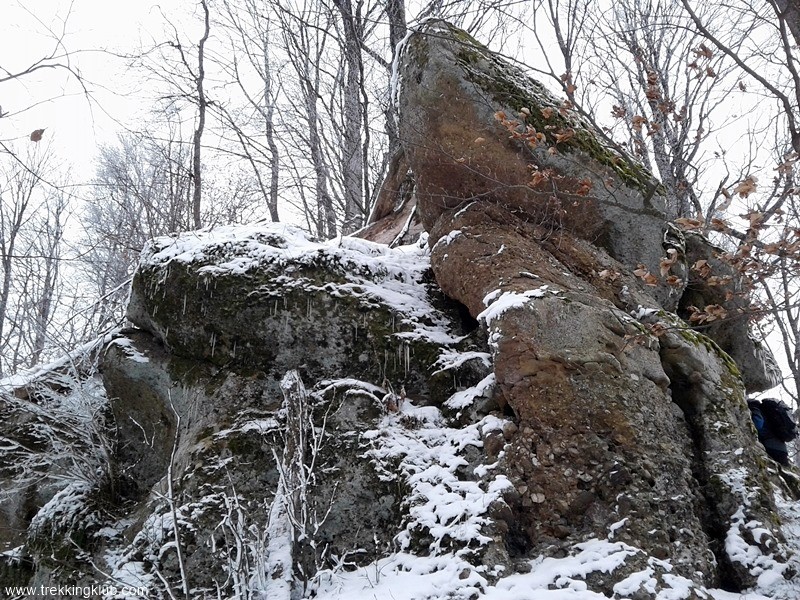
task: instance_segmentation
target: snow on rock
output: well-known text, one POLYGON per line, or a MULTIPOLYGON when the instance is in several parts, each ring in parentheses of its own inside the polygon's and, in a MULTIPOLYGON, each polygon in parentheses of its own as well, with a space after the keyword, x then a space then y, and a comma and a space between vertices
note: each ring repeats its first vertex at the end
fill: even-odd
POLYGON ((445 405, 449 408, 456 410, 462 409, 472 404, 477 397, 486 396, 490 396, 495 384, 495 376, 492 372, 477 384, 477 385, 455 393, 446 401, 445 405))
POLYGON ((367 453, 382 473, 382 478, 395 479, 398 471, 411 490, 406 501, 409 507, 409 520, 404 531, 396 538, 404 551, 412 545, 413 539, 423 531, 432 538, 426 550, 436 554, 446 551, 452 541, 483 544, 491 540, 480 532, 487 521, 485 514, 490 504, 500 498, 500 494, 510 483, 502 476, 494 477, 485 482, 471 481, 459 476, 458 470, 469 465, 461 453, 469 446, 482 447, 481 422, 465 428, 451 428, 446 426, 441 412, 436 407, 416 407, 406 402, 397 414, 386 416, 380 429, 365 433, 364 439, 370 441, 372 447, 367 453), (385 467, 386 463, 398 463, 392 470, 385 467))
POLYGON ((29 369, 24 369, 6 377, 0 379, 0 393, 10 393, 42 383, 49 383, 57 385, 68 385, 72 377, 82 368, 88 369, 93 363, 97 351, 103 347, 118 335, 120 328, 114 328, 109 332, 74 349, 60 357, 44 364, 37 365, 29 369))
MULTIPOLYGON (((396 338, 408 341, 421 340, 439 344, 455 344, 461 338, 452 332, 438 310, 432 304, 424 278, 429 267, 429 251, 418 244, 393 248, 356 238, 345 237, 323 242, 314 241, 298 228, 278 223, 256 226, 228 226, 201 230, 174 236, 163 236, 150 241, 141 254, 139 273, 157 273, 157 279, 150 286, 161 284, 169 278, 171 265, 179 264, 191 267, 212 296, 215 292, 215 280, 222 277, 255 277, 260 274, 269 276, 270 284, 252 291, 261 298, 280 297, 290 290, 324 293, 332 297, 353 297, 365 307, 381 306, 395 313, 402 328, 396 332, 396 338), (329 275, 325 281, 320 281, 312 275, 320 267, 329 275)), ((132 304, 138 306, 140 291, 135 279, 132 304)), ((149 308, 150 318, 157 319, 157 309, 149 308)), ((135 322, 141 310, 129 310, 135 322)))
MULTIPOLYGON (((478 320, 486 323, 487 327, 495 320, 501 316, 507 311, 526 306, 531 299, 542 298, 546 296, 549 286, 543 285, 538 288, 521 292, 508 291, 501 293, 499 289, 491 292, 484 297, 484 304, 487 308, 477 316, 478 320)), ((558 295, 558 290, 549 290, 551 294, 558 295)))
POLYGON ((462 352, 451 350, 443 350, 434 366, 439 368, 432 375, 452 369, 457 369, 467 362, 473 360, 479 360, 483 365, 487 367, 491 366, 491 355, 487 352, 470 351, 462 352))
POLYGON ((110 344, 121 348, 127 357, 131 360, 135 362, 147 363, 150 359, 142 353, 137 350, 131 338, 121 337, 112 340, 110 344))
POLYGON ((487 588, 488 567, 480 565, 479 557, 484 546, 493 540, 483 531, 489 522, 487 512, 492 504, 500 499, 510 482, 503 476, 489 475, 478 479, 469 473, 469 462, 465 457, 468 448, 481 448, 483 421, 464 428, 449 427, 440 410, 406 402, 394 413, 386 415, 377 429, 365 433, 362 438, 369 446, 365 456, 371 460, 381 478, 409 487, 405 502, 407 513, 404 526, 396 538, 399 551, 351 572, 319 572, 308 596, 330 599, 373 598, 417 599, 430 598, 470 598, 487 588))

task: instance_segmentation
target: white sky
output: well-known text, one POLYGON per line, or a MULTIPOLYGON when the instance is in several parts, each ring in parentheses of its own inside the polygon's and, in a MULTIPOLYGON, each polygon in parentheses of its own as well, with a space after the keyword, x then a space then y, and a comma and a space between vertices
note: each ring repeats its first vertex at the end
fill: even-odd
MULTIPOLYGON (((114 119, 129 123, 148 108, 136 81, 126 76, 126 61, 102 51, 129 53, 152 44, 151 31, 162 32, 162 18, 155 2, 149 0, 122 2, 94 0, 36 0, 35 4, 24 0, 0 0, 3 5, 0 26, 0 67, 16 73, 51 53, 56 47, 55 38, 65 31, 63 45, 71 54, 70 63, 85 79, 92 96, 89 100, 75 79, 64 70, 45 69, 11 82, 0 83, 0 106, 9 116, 0 119, 0 140, 25 145, 32 130, 46 128, 45 140, 52 141, 59 156, 71 165, 73 178, 86 180, 93 175, 92 162, 99 144, 112 141, 120 127, 114 119)), ((174 4, 176 0, 167 0, 162 6, 174 4)))

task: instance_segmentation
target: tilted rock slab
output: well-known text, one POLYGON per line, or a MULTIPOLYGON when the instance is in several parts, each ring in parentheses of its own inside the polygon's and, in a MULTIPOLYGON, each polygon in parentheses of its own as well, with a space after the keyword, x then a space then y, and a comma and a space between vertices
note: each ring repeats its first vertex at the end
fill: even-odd
MULTIPOLYGON (((753 587, 765 570, 791 577, 772 493, 781 482, 771 474, 748 417, 740 371, 716 344, 667 311, 675 309, 683 286, 644 288, 631 274, 640 264, 656 274, 670 244, 659 187, 643 169, 605 146, 590 128, 535 83, 450 24, 434 20, 409 37, 400 60, 400 130, 405 153, 416 180, 418 208, 431 238, 433 271, 444 292, 463 303, 487 328, 493 350, 497 398, 515 413, 519 430, 503 452, 499 466, 516 487, 506 498, 507 510, 498 510, 498 526, 512 557, 563 556, 591 539, 618 540, 640 550, 655 561, 697 585, 721 585, 738 591, 753 587), (520 134, 532 127, 538 135, 536 147, 520 143, 520 134), (529 184, 531 171, 549 174, 529 184)), ((648 589, 624 579, 642 567, 634 557, 627 566, 609 575, 586 577, 591 589, 607 595, 636 590, 636 598, 650 598, 668 587, 670 575, 656 574, 648 589)), ((685 257, 679 252, 673 268, 686 280, 685 257)))
MULTIPOLYGON (((664 250, 661 244, 665 228, 666 201, 661 185, 639 163, 613 149, 588 124, 543 87, 472 39, 469 35, 441 21, 433 21, 407 42, 400 60, 398 107, 401 139, 407 163, 415 176, 419 214, 428 231, 443 213, 473 198, 500 205, 514 214, 552 230, 566 231, 604 248, 614 258, 633 269, 640 263, 657 275, 664 250)), ((673 309, 682 288, 665 286, 656 293, 665 308, 673 309)))

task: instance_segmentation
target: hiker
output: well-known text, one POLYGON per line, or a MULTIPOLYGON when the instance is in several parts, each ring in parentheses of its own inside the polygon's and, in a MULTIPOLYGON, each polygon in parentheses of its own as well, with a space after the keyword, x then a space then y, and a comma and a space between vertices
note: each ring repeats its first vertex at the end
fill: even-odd
POLYGON ((758 438, 771 458, 782 465, 789 466, 787 442, 796 438, 798 433, 796 424, 791 414, 789 407, 779 400, 768 398, 762 401, 754 400, 748 400, 748 407, 751 413, 751 417, 758 433, 758 438))

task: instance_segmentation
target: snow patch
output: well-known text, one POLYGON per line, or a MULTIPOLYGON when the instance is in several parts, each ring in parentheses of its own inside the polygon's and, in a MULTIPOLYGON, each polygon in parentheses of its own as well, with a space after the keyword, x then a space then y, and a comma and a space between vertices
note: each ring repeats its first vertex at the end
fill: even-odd
POLYGON ((438 369, 432 374, 434 375, 448 370, 460 368, 464 364, 472 360, 480 360, 486 368, 491 366, 491 355, 486 352, 471 351, 461 352, 454 350, 444 349, 433 366, 438 369))
POLYGON ((476 398, 489 396, 495 384, 495 376, 493 372, 476 385, 461 391, 454 393, 444 404, 449 408, 455 410, 459 410, 470 406, 476 398))
POLYGON ((126 357, 135 362, 144 363, 150 362, 150 359, 138 350, 131 339, 126 337, 121 337, 111 340, 109 346, 113 345, 121 348, 123 351, 126 357))
POLYGON ((477 316, 477 320, 485 322, 487 326, 491 325, 492 321, 502 316, 505 312, 509 310, 526 306, 530 299, 545 297, 549 287, 548 285, 544 285, 536 289, 530 290, 521 293, 510 291, 500 293, 500 290, 495 290, 486 295, 483 300, 484 305, 488 307, 477 316))
POLYGON ((461 454, 469 446, 482 447, 481 422, 462 428, 446 427, 442 413, 436 407, 417 407, 408 402, 403 405, 398 413, 386 416, 378 429, 365 433, 363 438, 372 444, 366 455, 372 460, 383 480, 394 480, 400 477, 410 489, 406 502, 409 510, 408 521, 404 530, 396 537, 402 551, 409 551, 415 534, 423 532, 432 539, 427 550, 434 555, 449 553, 454 542, 460 542, 465 546, 456 553, 472 553, 465 547, 471 543, 484 544, 491 540, 481 531, 488 522, 486 512, 490 505, 501 497, 501 492, 511 484, 504 476, 497 476, 487 481, 472 481, 461 479, 458 470, 469 465, 461 454))

